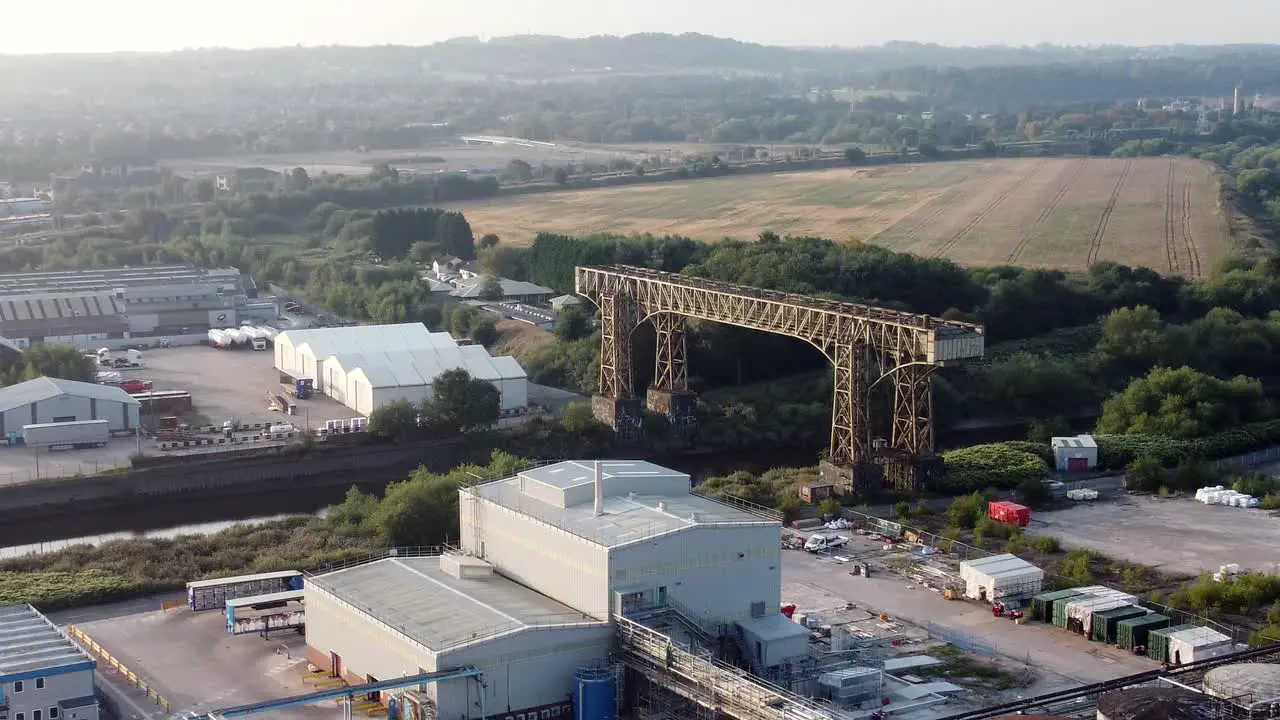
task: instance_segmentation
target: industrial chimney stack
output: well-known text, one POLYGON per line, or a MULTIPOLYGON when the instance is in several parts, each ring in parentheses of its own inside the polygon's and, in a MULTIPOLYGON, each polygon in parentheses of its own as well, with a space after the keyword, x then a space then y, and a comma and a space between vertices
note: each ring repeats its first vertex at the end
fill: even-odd
POLYGON ((604 515, 604 499, 601 464, 597 459, 594 464, 594 515, 597 517, 604 515))

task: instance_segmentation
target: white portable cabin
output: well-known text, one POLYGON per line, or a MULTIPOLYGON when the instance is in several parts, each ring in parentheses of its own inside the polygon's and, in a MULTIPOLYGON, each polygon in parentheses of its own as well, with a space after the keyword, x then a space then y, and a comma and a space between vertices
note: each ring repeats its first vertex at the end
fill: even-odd
POLYGON ((1175 657, 1183 664, 1201 661, 1229 654, 1234 651, 1234 643, 1230 637, 1220 632, 1204 627, 1199 627, 1170 634, 1169 639, 1168 658, 1172 661, 1175 657))
POLYGON ((972 599, 996 600, 1028 598, 1040 593, 1043 585, 1044 571, 1028 562, 1011 554, 1002 554, 961 563, 960 576, 966 586, 966 596, 972 599))

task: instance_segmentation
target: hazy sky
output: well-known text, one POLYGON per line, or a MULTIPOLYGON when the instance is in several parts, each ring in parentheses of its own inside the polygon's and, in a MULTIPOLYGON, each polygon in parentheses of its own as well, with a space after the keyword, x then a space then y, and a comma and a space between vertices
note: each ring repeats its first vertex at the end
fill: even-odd
POLYGON ((763 43, 795 45, 873 45, 896 39, 955 45, 998 44, 1131 44, 1278 42, 1280 0, 837 0, 217 0, 198 2, 191 0, 0 0, 0 53, 93 52, 120 50, 163 50, 213 46, 241 48, 303 44, 426 44, 457 36, 496 36, 533 33, 572 36, 642 32, 699 32, 763 43))

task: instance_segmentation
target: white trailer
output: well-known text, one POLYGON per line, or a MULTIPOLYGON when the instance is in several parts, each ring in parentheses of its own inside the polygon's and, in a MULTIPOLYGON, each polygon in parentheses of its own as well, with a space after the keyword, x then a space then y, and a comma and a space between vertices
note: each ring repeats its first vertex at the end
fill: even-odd
POLYGON ((81 448, 106 446, 110 441, 109 424, 107 420, 89 420, 66 422, 23 425, 23 443, 33 447, 58 448, 81 448))
POLYGON ((198 611, 214 609, 224 609, 227 600, 292 590, 299 590, 303 588, 303 577, 300 571, 280 571, 260 574, 187 582, 188 604, 191 610, 198 611))

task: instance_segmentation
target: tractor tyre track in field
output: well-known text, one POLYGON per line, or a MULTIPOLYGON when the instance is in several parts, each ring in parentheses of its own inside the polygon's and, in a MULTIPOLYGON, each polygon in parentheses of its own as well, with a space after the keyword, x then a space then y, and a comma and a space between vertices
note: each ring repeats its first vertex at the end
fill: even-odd
POLYGON ((1177 240, 1177 224, 1182 220, 1182 209, 1177 206, 1181 196, 1175 196, 1176 173, 1175 160, 1171 157, 1168 162, 1166 189, 1164 205, 1165 215, 1165 236, 1164 240, 1169 273, 1178 272, 1181 264, 1178 257, 1177 240))
POLYGON ((1124 185, 1131 173, 1134 162, 1131 158, 1126 163, 1115 185, 1101 216, 1090 245, 1085 266, 1090 267, 1096 263, 1104 235, 1124 185))
POLYGON ((1089 160, 1087 158, 1079 161, 1066 181, 1059 189, 1055 195, 1041 212, 1030 229, 1024 234, 1006 260, 1007 264, 1015 264, 1031 241, 1035 231, 1039 229, 1074 186, 1089 160))
MULTIPOLYGON (((956 188, 945 194, 939 195, 937 199, 941 200, 941 204, 934 209, 923 219, 913 224, 899 239, 904 245, 914 241, 922 230, 943 214, 953 208, 965 196, 962 189, 956 188)), ((900 225, 904 225, 911 221, 910 215, 876 236, 877 239, 889 235, 900 225)), ((930 209, 926 205, 925 212, 930 209)))
POLYGON ((1193 279, 1198 279, 1202 277, 1201 264, 1198 249, 1195 243, 1192 227, 1192 191, 1191 182, 1188 178, 1184 183, 1183 192, 1183 203, 1181 223, 1181 232, 1183 242, 1188 254, 1188 271, 1193 279))
POLYGON ((1002 192, 980 213, 972 219, 940 247, 932 253, 932 257, 941 257, 948 252, 985 220, 1006 200, 1027 184, 1041 169, 1047 165, 1047 161, 1041 161, 1035 165, 1026 173, 1002 192))

